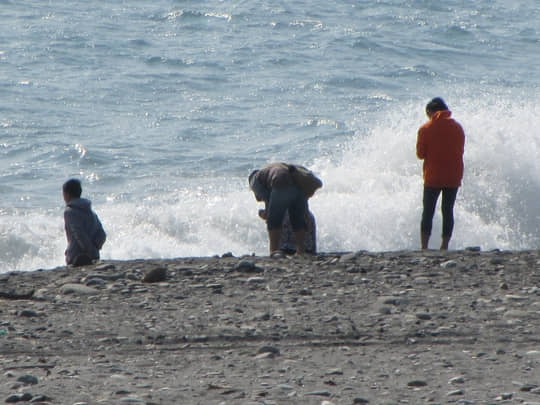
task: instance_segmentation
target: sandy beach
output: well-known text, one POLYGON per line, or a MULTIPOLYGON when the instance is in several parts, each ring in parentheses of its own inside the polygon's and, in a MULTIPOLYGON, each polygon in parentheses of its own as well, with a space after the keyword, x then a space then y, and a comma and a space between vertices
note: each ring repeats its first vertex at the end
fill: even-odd
POLYGON ((0 357, 1 361, 0 402, 26 404, 239 404, 243 405, 270 404, 540 404, 540 251, 483 251, 471 248, 460 251, 423 251, 328 253, 306 257, 271 258, 254 256, 236 257, 182 258, 162 260, 105 261, 92 266, 0 274, 0 357))

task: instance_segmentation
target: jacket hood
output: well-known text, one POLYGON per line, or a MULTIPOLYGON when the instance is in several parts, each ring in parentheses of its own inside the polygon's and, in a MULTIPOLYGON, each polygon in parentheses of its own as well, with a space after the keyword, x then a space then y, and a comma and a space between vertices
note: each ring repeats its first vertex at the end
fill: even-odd
POLYGON ((67 203, 67 207, 80 209, 83 210, 91 210, 91 201, 87 199, 83 198, 75 198, 77 199, 73 199, 67 203))

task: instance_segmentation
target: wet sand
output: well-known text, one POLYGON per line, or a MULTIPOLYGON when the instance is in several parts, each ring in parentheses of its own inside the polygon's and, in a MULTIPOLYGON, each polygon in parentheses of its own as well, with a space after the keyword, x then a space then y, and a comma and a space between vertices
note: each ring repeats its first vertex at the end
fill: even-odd
POLYGON ((461 251, 424 251, 328 253, 315 256, 274 259, 254 256, 121 261, 103 261, 93 266, 0 274, 0 402, 26 404, 327 404, 540 404, 540 251, 482 252, 473 248, 461 251))

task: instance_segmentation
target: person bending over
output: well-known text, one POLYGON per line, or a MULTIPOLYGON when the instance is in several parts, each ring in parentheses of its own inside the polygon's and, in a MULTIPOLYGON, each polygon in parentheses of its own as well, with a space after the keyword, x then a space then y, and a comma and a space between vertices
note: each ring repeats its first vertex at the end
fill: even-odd
POLYGON ((63 197, 66 204, 64 214, 65 230, 68 244, 65 255, 66 264, 76 266, 88 265, 99 259, 99 253, 106 239, 106 234, 100 221, 97 215, 91 208, 91 202, 87 199, 81 197, 82 189, 80 181, 76 179, 71 179, 63 184, 63 197))
POLYGON ((423 176, 424 180, 423 201, 423 210, 421 222, 421 248, 427 250, 432 228, 432 222, 438 198, 442 192, 442 235, 441 250, 447 250, 452 235, 454 224, 453 210, 458 189, 461 185, 464 167, 463 160, 465 137, 464 132, 460 124, 451 117, 451 113, 443 99, 437 97, 431 100, 426 107, 426 111, 429 121, 423 124, 418 131, 416 150, 418 158, 423 160, 423 176))
POLYGON ((254 170, 249 177, 249 184, 257 200, 265 202, 265 212, 267 228, 269 237, 270 253, 272 255, 280 253, 280 243, 283 221, 287 211, 294 234, 296 243, 296 254, 304 254, 306 223, 305 219, 307 207, 307 196, 295 182, 292 175, 293 166, 281 163, 273 163, 259 170, 254 170))

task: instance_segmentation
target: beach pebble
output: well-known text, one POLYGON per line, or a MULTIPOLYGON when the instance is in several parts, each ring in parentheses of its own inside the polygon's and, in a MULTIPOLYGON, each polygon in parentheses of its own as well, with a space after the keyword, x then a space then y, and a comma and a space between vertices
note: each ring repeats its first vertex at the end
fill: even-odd
POLYGON ((344 373, 342 369, 340 368, 334 368, 336 369, 331 369, 327 371, 326 375, 343 375, 344 373))
POLYGON ((267 280, 263 277, 251 277, 247 279, 247 283, 250 284, 254 284, 263 283, 267 280))
POLYGON ((257 354, 264 354, 269 353, 274 356, 279 356, 280 354, 280 350, 278 347, 272 346, 262 346, 257 352, 257 354))
POLYGON ((33 396, 31 393, 20 393, 18 394, 13 394, 7 397, 5 401, 7 403, 14 403, 32 400, 33 396))
POLYGON ((47 405, 44 403, 48 403, 53 401, 53 399, 52 398, 47 396, 48 395, 37 395, 32 397, 31 402, 33 404, 40 404, 47 405))
POLYGON ((243 260, 239 262, 234 266, 234 270, 241 272, 248 273, 259 273, 263 271, 264 270, 260 268, 255 265, 255 262, 247 260, 243 260))
POLYGON ((450 378, 449 384, 463 384, 465 381, 464 377, 460 376, 458 376, 451 379, 450 378))
POLYGON ((167 269, 164 267, 156 267, 145 274, 142 280, 143 282, 148 283, 153 283, 165 281, 167 278, 167 269))
POLYGON ((317 396, 330 397, 331 395, 331 393, 327 391, 311 391, 313 392, 308 392, 304 395, 309 396, 317 396))
POLYGON ((20 312, 20 316, 25 317, 36 317, 38 315, 36 311, 33 310, 29 310, 27 309, 20 312))
POLYGON ((511 393, 504 393, 502 394, 495 399, 497 400, 509 400, 513 398, 513 394, 511 393))
POLYGON ((18 378, 17 377, 17 381, 22 383, 25 385, 33 385, 38 384, 38 378, 34 376, 30 375, 26 374, 28 375, 23 375, 18 378))
POLYGON ((390 305, 399 306, 408 304, 409 300, 407 298, 403 297, 384 296, 379 298, 377 300, 379 304, 390 305))
POLYGON ((70 283, 63 285, 60 289, 60 293, 67 295, 71 294, 78 295, 94 295, 99 293, 99 291, 91 287, 86 286, 81 284, 74 284, 70 283))
POLYGON ((130 397, 124 397, 120 399, 120 402, 123 403, 133 403, 137 404, 144 403, 146 402, 142 399, 137 397, 132 396, 130 397))
POLYGON ((113 270, 117 267, 113 264, 107 263, 101 263, 103 264, 99 264, 93 269, 96 271, 106 271, 113 270))
POLYGON ((428 385, 427 382, 426 382, 422 380, 413 380, 411 381, 406 384, 410 387, 424 387, 428 385))
POLYGON ((357 253, 348 253, 343 255, 339 258, 339 262, 343 262, 342 263, 351 261, 355 259, 357 257, 357 253))
POLYGON ((440 267, 445 268, 452 268, 457 266, 457 262, 453 260, 449 260, 440 264, 440 267))

